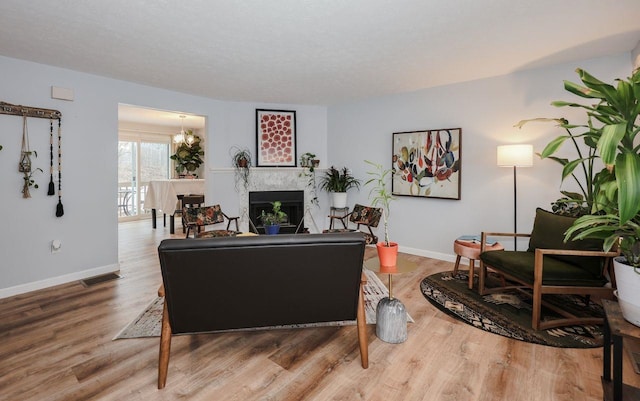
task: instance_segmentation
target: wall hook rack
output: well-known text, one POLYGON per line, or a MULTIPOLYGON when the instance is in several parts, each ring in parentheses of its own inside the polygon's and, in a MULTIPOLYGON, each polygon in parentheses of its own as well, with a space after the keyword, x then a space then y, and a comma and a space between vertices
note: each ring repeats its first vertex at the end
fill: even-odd
POLYGON ((50 119, 56 119, 60 120, 62 116, 61 112, 57 110, 31 107, 28 106, 16 105, 0 101, 0 114, 23 116, 30 117, 50 119))

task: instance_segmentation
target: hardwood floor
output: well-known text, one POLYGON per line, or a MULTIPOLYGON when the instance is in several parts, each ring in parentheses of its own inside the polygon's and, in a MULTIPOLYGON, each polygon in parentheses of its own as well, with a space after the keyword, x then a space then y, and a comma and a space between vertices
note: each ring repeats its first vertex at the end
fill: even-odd
MULTIPOLYGON (((154 298, 161 280, 156 247, 161 240, 169 237, 169 227, 152 230, 149 221, 120 223, 119 252, 122 278, 86 288, 77 282, 0 300, 0 400, 347 400, 601 400, 602 349, 560 349, 525 343, 484 332, 450 318, 425 300, 419 289, 421 279, 431 273, 452 269, 451 263, 414 256, 409 256, 419 264, 417 271, 394 277, 394 290, 416 322, 409 325, 407 342, 395 346, 376 339, 374 326, 368 326, 369 343, 369 370, 361 369, 357 343, 356 326, 311 329, 184 336, 173 338, 167 385, 164 390, 156 390, 159 338, 116 340, 111 339, 154 298)), ((640 377, 633 372, 629 361, 625 360, 625 382, 640 387, 640 377)), ((367 257, 373 255, 375 249, 367 249, 367 257)))

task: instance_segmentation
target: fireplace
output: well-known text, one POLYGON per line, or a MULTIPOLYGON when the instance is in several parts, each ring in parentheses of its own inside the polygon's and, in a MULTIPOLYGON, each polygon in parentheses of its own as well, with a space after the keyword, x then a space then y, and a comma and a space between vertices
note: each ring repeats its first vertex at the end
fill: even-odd
POLYGON ((280 201, 282 204, 281 210, 287 214, 288 220, 281 224, 280 233, 295 233, 298 226, 304 217, 304 191, 299 190, 285 191, 255 191, 249 192, 249 203, 248 208, 249 218, 255 227, 249 227, 252 232, 258 231, 259 234, 264 234, 264 227, 259 217, 263 211, 268 212, 272 209, 271 202, 280 201))

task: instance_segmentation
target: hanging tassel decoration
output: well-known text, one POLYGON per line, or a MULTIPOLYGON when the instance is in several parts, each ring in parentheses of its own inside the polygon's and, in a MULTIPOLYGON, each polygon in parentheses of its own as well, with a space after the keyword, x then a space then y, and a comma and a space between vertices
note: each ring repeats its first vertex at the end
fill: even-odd
POLYGON ((53 157, 54 159, 53 152, 53 119, 50 119, 50 180, 47 195, 51 196, 55 194, 55 185, 53 179, 53 162, 54 164, 53 157))
POLYGON ((61 150, 61 117, 58 120, 58 195, 59 201, 57 205, 56 212, 56 217, 60 217, 64 215, 63 205, 61 201, 61 197, 62 193, 61 188, 61 155, 62 157, 61 150))

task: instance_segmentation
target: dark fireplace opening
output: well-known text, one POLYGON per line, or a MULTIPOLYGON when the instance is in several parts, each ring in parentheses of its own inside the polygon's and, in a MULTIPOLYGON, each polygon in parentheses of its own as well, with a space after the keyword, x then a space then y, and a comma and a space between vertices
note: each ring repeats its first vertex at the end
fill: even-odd
MULTIPOLYGON (((298 226, 304 217, 304 191, 299 190, 297 191, 261 191, 249 192, 249 217, 255 228, 250 224, 250 231, 264 234, 264 226, 259 218, 263 210, 268 213, 272 208, 271 202, 280 201, 282 204, 281 210, 287 214, 287 221, 281 224, 280 233, 295 233, 298 226)), ((301 232, 305 228, 301 228, 301 232)))

